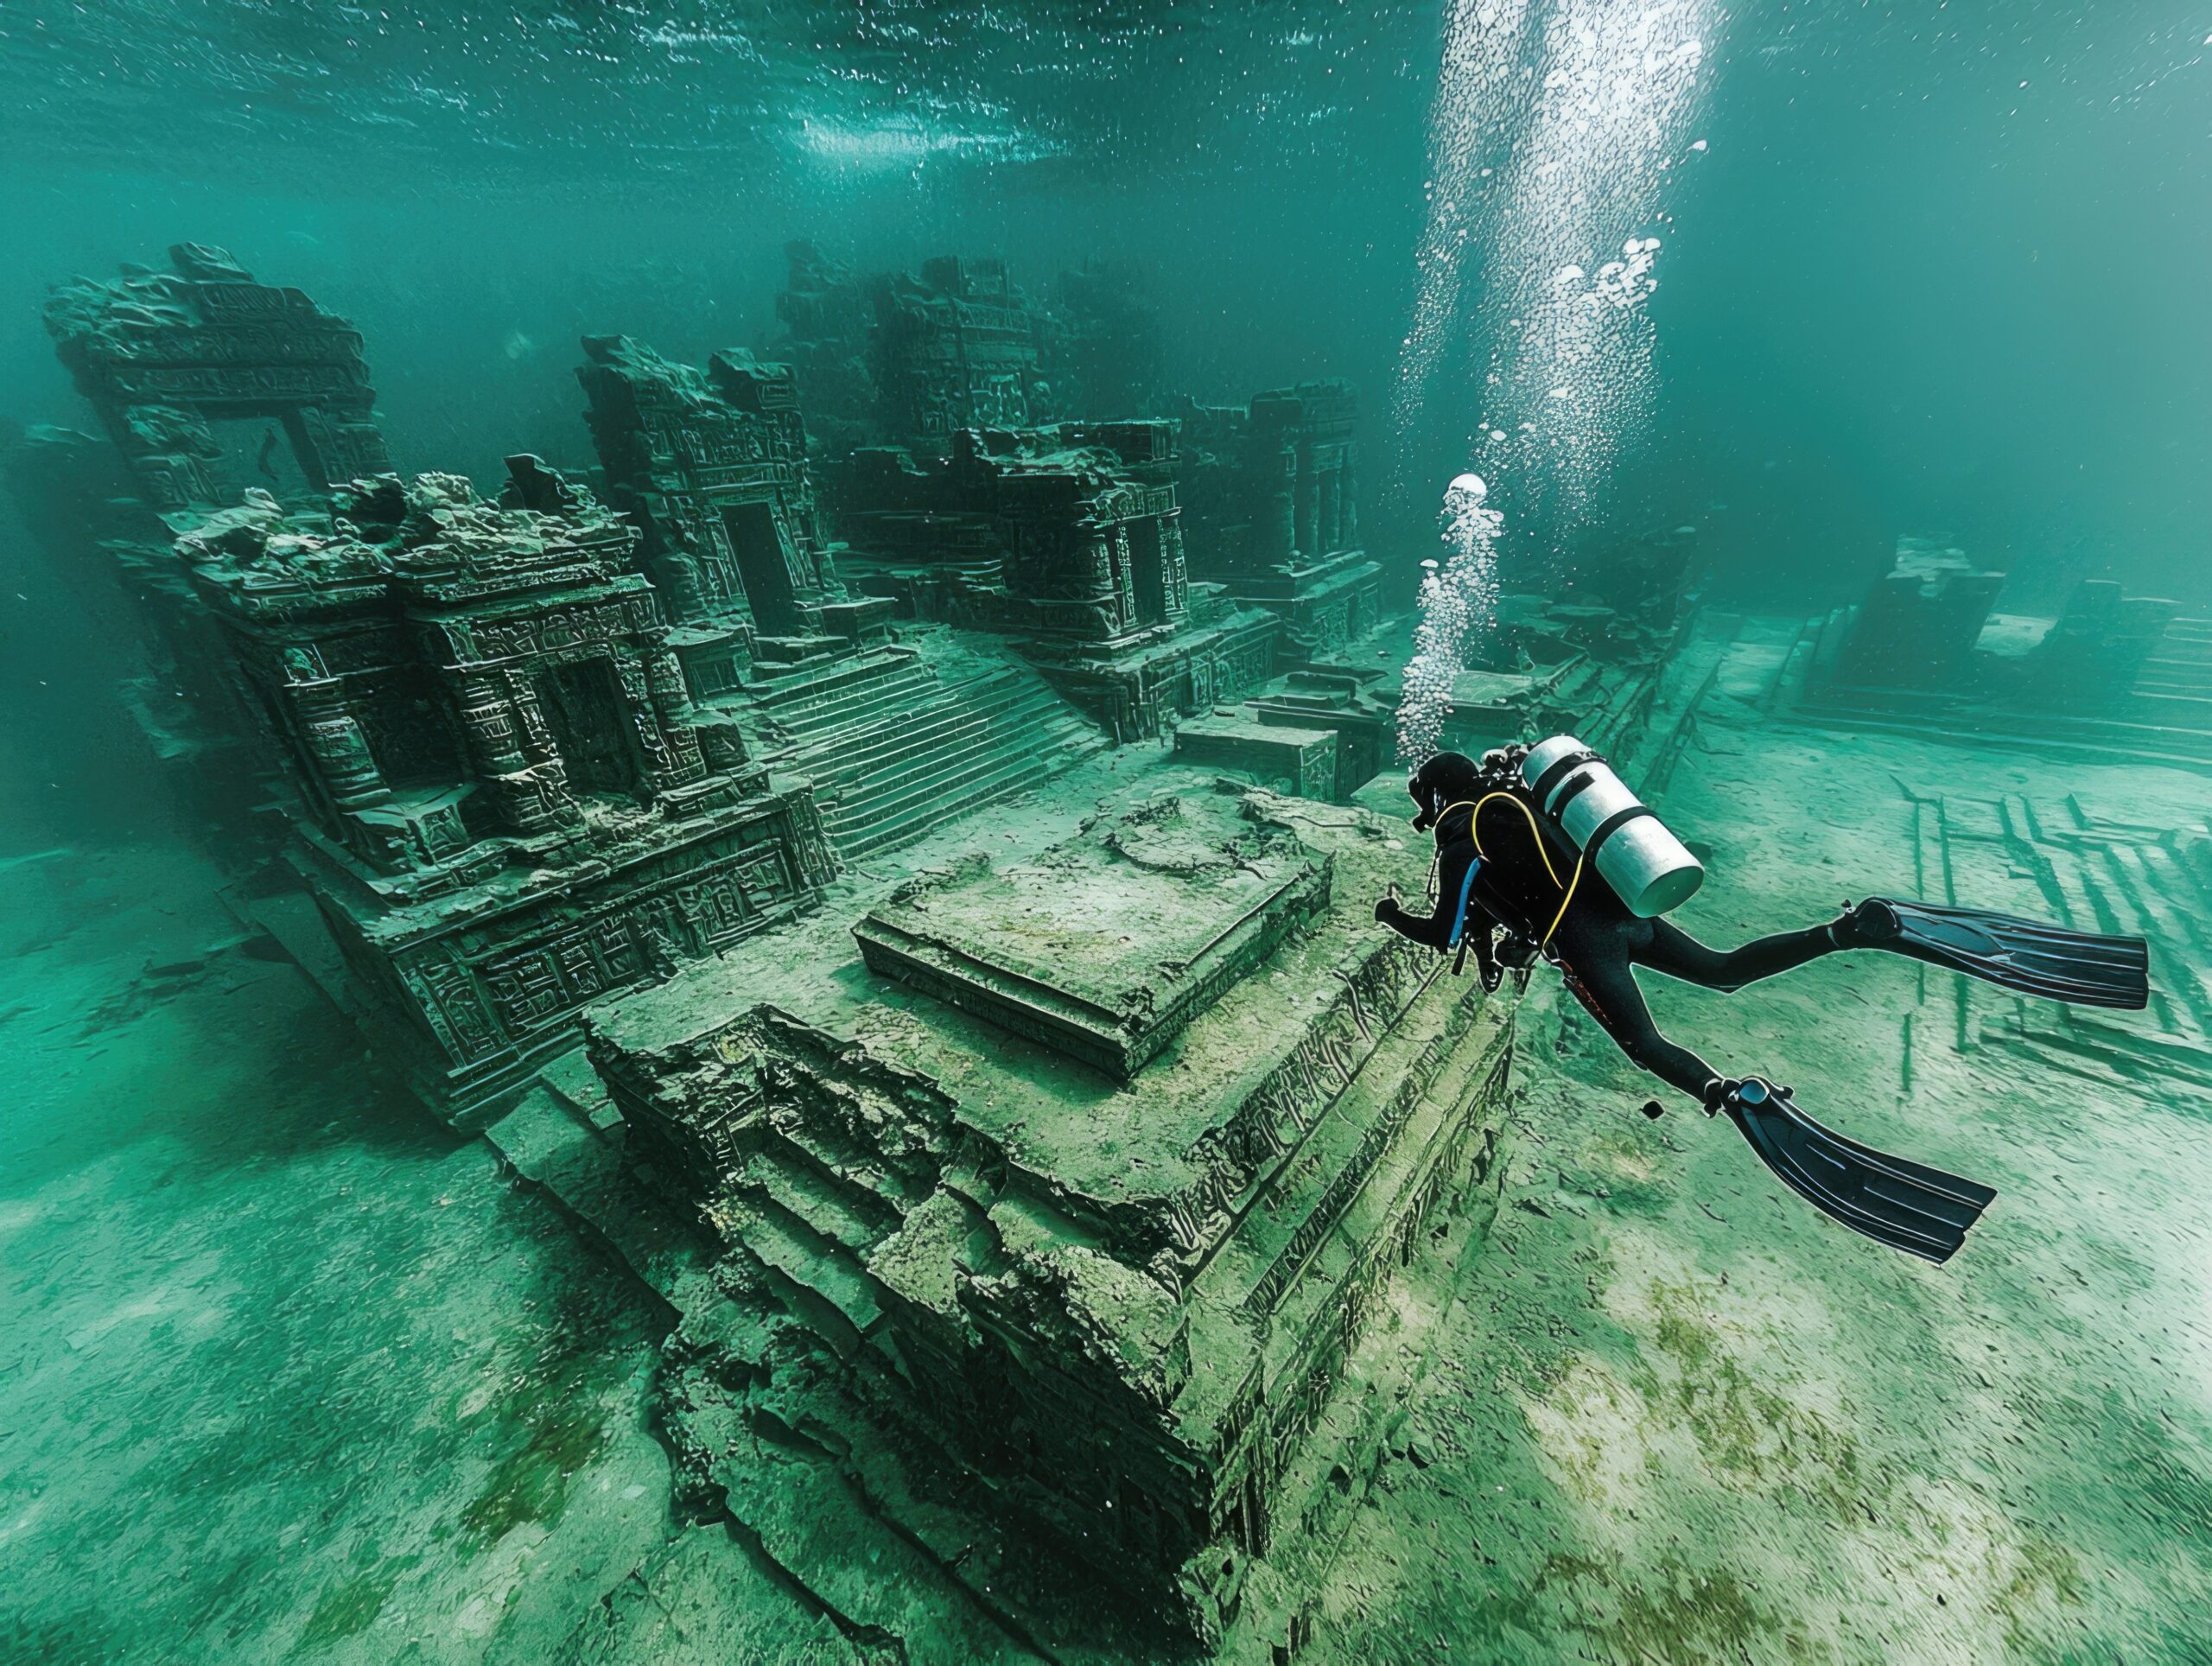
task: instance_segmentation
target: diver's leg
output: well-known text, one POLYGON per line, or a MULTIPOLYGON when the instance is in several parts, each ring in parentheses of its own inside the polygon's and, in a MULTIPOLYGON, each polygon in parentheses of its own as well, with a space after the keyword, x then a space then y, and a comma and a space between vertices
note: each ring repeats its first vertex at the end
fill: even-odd
POLYGON ((1829 925, 1768 936, 1726 951, 1712 949, 1662 918, 1650 920, 1649 937, 1631 951, 1631 959, 1664 975, 1704 987, 1726 991, 1789 970, 1844 947, 1829 925))
POLYGON ((1408 912, 1392 899, 1387 897, 1376 906, 1376 919, 1408 938, 1440 951, 1450 947, 1453 925, 1459 921, 1463 900, 1468 905, 1471 925, 1487 926, 1487 915, 1477 919, 1467 887, 1477 856, 1471 841, 1460 841, 1446 847, 1440 855, 1438 868, 1438 895, 1433 913, 1426 917, 1408 912))
POLYGON ((1583 958, 1566 960, 1567 982, 1571 990, 1631 1061, 1702 1104, 1708 1103, 1708 1089, 1720 1078, 1696 1053, 1666 1037, 1658 1030, 1624 955, 1588 952, 1587 944, 1583 958))

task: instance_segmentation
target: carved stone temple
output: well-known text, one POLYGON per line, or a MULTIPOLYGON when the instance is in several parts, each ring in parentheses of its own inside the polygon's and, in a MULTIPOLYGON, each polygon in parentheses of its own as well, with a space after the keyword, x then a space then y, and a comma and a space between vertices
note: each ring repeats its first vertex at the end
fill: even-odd
POLYGON ((1829 726, 1900 729, 1956 738, 1996 736, 2063 755, 2193 764, 2212 760, 2212 620, 2186 616, 2173 599, 2127 595, 2114 581, 2086 578, 2076 584, 2056 614, 2000 611, 2006 577, 1944 537, 1904 536, 1874 572, 1863 602, 1805 620, 1776 692, 1808 716, 1829 726))
MULTIPOLYGON (((1307 382, 1235 405, 1110 410, 1159 386, 1158 342, 1128 273, 1086 267, 1033 302, 997 260, 932 259, 913 275, 856 276, 794 244, 775 361, 731 347, 685 365, 612 333, 582 340, 578 414, 599 465, 588 476, 516 455, 496 491, 388 463, 357 334, 297 292, 255 283, 221 251, 181 246, 169 270, 60 290, 48 321, 104 435, 28 429, 7 442, 10 479, 57 536, 87 605, 143 617, 151 664, 256 761, 251 803, 279 807, 231 898, 362 1024, 378 1061, 594 1229, 677 1315, 663 1355, 664 1427, 683 1493, 815 1594, 863 1576, 1053 1658, 1290 1657, 1471 1267, 1503 1180, 1516 985, 1493 995, 1372 922, 1373 899, 1420 873, 1389 766, 1404 633, 1361 531, 1356 400, 1341 382, 1307 382)), ((1626 590, 1570 607, 1512 597, 1494 671, 1472 668, 1457 722, 1506 736, 1553 719, 1627 755, 1681 620, 1687 540, 1640 545, 1626 590)))
POLYGON ((219 818, 238 819, 238 806, 255 796, 252 760, 234 755, 250 728, 223 673, 223 652, 172 549, 174 538, 257 489, 302 502, 338 482, 389 467, 359 333, 296 289, 260 283, 221 248, 183 243, 168 250, 167 270, 130 266, 115 281, 74 280, 53 289, 44 316, 61 361, 95 416, 98 436, 47 424, 27 431, 5 448, 7 473, 16 498, 92 614, 138 644, 149 667, 124 694, 158 756, 187 766, 187 790, 219 818))
POLYGON ((1173 433, 1164 422, 1122 422, 962 431, 946 457, 918 459, 901 449, 861 449, 836 470, 837 532, 851 545, 845 569, 855 587, 896 599, 906 616, 953 623, 1014 637, 1063 690, 1091 710, 1120 741, 1164 734, 1178 716, 1253 692, 1274 673, 1279 628, 1271 615, 1232 603, 1217 586, 1192 582, 1173 467, 1173 433))
POLYGON ((511 1092, 572 1041, 574 1018, 587 1005, 697 958, 812 903, 833 865, 808 793, 771 790, 734 729, 700 726, 653 590, 636 569, 637 531, 584 493, 518 457, 506 503, 486 503, 458 476, 375 477, 338 487, 324 512, 285 512, 264 493, 207 518, 178 544, 192 580, 229 639, 238 674, 284 765, 296 836, 293 855, 346 961, 359 1009, 385 1057, 457 1122, 511 1092))
POLYGON ((1182 455, 1179 472, 1192 546, 1202 552, 1196 572, 1222 582, 1230 596, 1278 614, 1300 658, 1310 659, 1339 649, 1373 629, 1382 614, 1382 571, 1360 546, 1355 395, 1344 381, 1307 383, 1256 395, 1244 406, 1210 406, 1185 398, 1176 410, 1182 455))

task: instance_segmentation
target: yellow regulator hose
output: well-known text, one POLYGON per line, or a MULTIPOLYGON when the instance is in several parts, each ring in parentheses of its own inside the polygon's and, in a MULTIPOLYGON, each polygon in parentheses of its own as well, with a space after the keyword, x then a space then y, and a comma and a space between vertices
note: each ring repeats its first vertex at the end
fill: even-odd
MULTIPOLYGON (((1471 807, 1470 836, 1478 856, 1486 859, 1476 825, 1481 809, 1494 801, 1504 801, 1521 810, 1527 819, 1540 856, 1554 885, 1561 885, 1533 811, 1526 803, 1510 792, 1497 790, 1475 801, 1461 801, 1447 806, 1437 817, 1438 823, 1458 808, 1471 807)), ((1564 886, 1561 903, 1539 943, 1539 950, 1548 945, 1573 898, 1585 862, 1580 852, 1572 874, 1564 886)))

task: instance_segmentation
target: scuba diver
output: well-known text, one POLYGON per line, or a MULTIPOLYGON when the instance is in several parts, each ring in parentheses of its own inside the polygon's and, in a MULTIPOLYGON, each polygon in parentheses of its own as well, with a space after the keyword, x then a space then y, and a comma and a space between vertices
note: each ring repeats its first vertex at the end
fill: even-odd
POLYGON ((1841 1224, 1890 1246, 1939 1263, 1951 1256, 1995 1193, 1992 1188, 1857 1144, 1825 1128, 1796 1107, 1789 1090, 1758 1076, 1726 1077, 1656 1028, 1632 971, 1637 966, 1726 993, 1839 951, 1876 949, 1957 970, 2023 993, 2089 1005, 2139 1009, 2148 1004, 2147 948, 2142 938, 2089 935, 2005 915, 1880 896, 1847 905, 1836 919, 1718 951, 1660 917, 1697 889, 1703 868, 1596 754, 1569 735, 1491 751, 1478 762, 1456 752, 1433 755, 1408 779, 1416 830, 1435 831, 1434 907, 1426 917, 1406 911, 1393 892, 1376 905, 1376 921, 1438 951, 1457 951, 1456 972, 1471 951, 1485 989, 1495 989, 1507 968, 1524 972, 1539 954, 1560 969, 1567 988, 1633 1062, 1700 1103, 1709 1116, 1724 1111, 1780 1180, 1841 1224))

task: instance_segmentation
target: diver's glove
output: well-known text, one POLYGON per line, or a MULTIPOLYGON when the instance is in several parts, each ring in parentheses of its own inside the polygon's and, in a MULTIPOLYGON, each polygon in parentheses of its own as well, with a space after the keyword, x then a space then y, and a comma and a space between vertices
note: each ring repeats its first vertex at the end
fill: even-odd
POLYGON ((1402 912, 1399 900, 1395 894, 1388 894, 1374 904, 1374 919, 1379 924, 1389 924, 1399 917, 1402 912))

